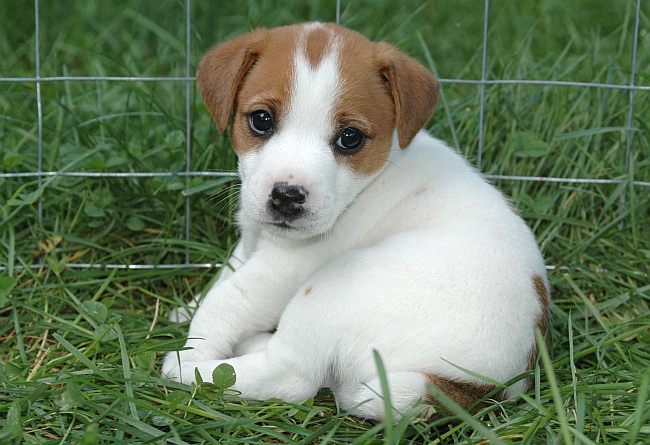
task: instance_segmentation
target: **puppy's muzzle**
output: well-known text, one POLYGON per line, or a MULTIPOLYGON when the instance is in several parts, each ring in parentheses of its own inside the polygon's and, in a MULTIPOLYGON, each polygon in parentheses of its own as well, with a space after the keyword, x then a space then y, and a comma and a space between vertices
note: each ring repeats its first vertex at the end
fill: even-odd
POLYGON ((303 187, 296 185, 290 185, 285 182, 277 182, 274 185, 270 195, 270 200, 271 208, 282 215, 290 215, 295 217, 303 211, 303 204, 305 204, 308 192, 303 187))

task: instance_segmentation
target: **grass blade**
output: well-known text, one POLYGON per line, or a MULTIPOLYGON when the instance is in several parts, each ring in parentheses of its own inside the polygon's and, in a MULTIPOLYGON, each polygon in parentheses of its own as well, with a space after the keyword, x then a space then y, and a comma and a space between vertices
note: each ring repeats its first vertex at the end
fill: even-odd
MULTIPOLYGON (((117 321, 113 324, 112 328, 116 330, 119 342, 123 374, 124 378, 125 392, 128 397, 134 398, 133 388, 131 380, 130 359, 127 350, 123 334, 118 322, 117 321)), ((128 404, 132 418, 136 421, 140 421, 136 406, 133 402, 129 401, 128 404)))
POLYGON ((78 360, 82 363, 89 369, 93 372, 105 379, 109 381, 115 381, 111 377, 98 367, 89 359, 69 342, 57 333, 53 333, 52 336, 67 350, 78 360))
POLYGON ((546 347, 546 341, 541 332, 537 328, 536 333, 537 344, 539 348, 551 391, 554 405, 555 405, 557 420, 559 421, 564 443, 566 445, 572 445, 571 434, 558 385, 558 382, 555 375, 549 353, 546 347))
POLYGON ((373 355, 377 369, 382 391, 382 395, 385 413, 384 428, 384 440, 386 444, 394 444, 393 433, 393 419, 392 406, 387 376, 382 360, 377 350, 373 350, 373 355))

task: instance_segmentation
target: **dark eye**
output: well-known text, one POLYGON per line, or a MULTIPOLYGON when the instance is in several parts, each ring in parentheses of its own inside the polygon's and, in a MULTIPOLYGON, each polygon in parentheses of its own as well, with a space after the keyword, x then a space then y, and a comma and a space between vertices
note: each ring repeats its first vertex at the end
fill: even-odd
POLYGON ((248 116, 248 120, 249 126, 252 132, 257 136, 270 136, 274 129, 274 120, 272 114, 266 111, 260 110, 252 113, 248 116))
POLYGON ((362 148, 366 140, 365 134, 359 130, 351 127, 346 127, 340 131, 335 142, 336 148, 341 154, 348 155, 354 154, 362 148))

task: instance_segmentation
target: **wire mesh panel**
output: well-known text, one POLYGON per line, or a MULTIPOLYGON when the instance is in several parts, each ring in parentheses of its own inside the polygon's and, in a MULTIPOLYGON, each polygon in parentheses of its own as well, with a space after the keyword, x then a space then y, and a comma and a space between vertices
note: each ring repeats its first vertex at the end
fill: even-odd
MULTIPOLYGON (((62 250, 67 267, 138 268, 211 267, 224 259, 210 247, 236 237, 231 221, 236 204, 236 158, 228 148, 227 135, 218 135, 194 87, 194 71, 201 54, 213 44, 256 26, 285 24, 282 1, 273 6, 276 16, 262 15, 262 5, 252 2, 229 7, 199 0, 120 3, 118 19, 105 20, 106 1, 73 4, 34 0, 33 4, 20 2, 20 14, 6 10, 7 16, 33 20, 33 36, 14 36, 14 51, 4 50, 17 61, 0 78, 4 107, 1 117, 3 224, 20 214, 34 213, 14 236, 33 238, 31 257, 2 256, 1 268, 40 267, 48 248, 62 250), (65 41, 68 34, 90 40, 75 47, 65 41), (33 67, 33 76, 25 76, 20 64, 33 67), (80 223, 87 227, 81 240, 75 229, 80 223), (74 15, 74 20, 60 24, 59 18, 74 15), (91 48, 92 59, 82 48, 91 48)), ((608 64, 601 65, 593 78, 570 77, 585 72, 578 65, 594 61, 574 59, 564 66, 563 57, 584 38, 575 27, 580 21, 567 22, 566 48, 543 60, 512 69, 517 60, 503 60, 491 48, 502 48, 503 42, 493 43, 493 29, 506 26, 501 13, 510 6, 505 2, 464 1, 465 13, 438 19, 436 2, 406 2, 392 23, 370 33, 369 38, 393 40, 440 75, 442 102, 429 129, 466 155, 490 179, 509 192, 518 203, 540 215, 563 203, 549 200, 556 191, 548 184, 612 186, 621 223, 626 222, 628 193, 647 193, 650 186, 647 163, 648 145, 641 109, 647 108, 649 88, 647 78, 648 50, 647 15, 640 0, 616 3, 622 23, 610 23, 612 29, 624 29, 608 64), (569 108, 564 116, 544 115, 546 104, 561 96, 569 108), (463 42, 462 33, 479 23, 480 41, 463 42), (621 111, 603 119, 603 108, 619 107, 621 111), (458 30, 456 37, 437 29, 443 25, 458 30), (482 18, 466 26, 462 17, 469 15, 482 18), (540 183, 539 187, 523 188, 518 183, 540 183), (583 151, 567 161, 568 150, 583 151), (458 76, 445 67, 451 59, 458 76), (537 110, 524 116, 522 109, 537 110), (517 71, 517 77, 500 76, 517 71)), ((364 33, 373 5, 343 2, 327 17, 311 17, 308 5, 293 6, 305 19, 334 20, 364 33)), ((540 41, 533 7, 523 7, 534 25, 515 50, 524 59, 540 41)), ((591 35, 594 41, 610 42, 602 36, 591 35)), ((558 5, 557 18, 561 22, 563 12, 558 5)))

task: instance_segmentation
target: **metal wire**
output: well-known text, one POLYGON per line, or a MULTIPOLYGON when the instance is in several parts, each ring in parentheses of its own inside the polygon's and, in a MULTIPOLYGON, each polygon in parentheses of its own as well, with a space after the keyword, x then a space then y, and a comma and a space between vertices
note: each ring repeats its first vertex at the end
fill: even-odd
POLYGON ((635 84, 637 65, 638 42, 639 36, 640 16, 641 0, 637 0, 636 15, 634 37, 633 43, 632 66, 630 77, 629 107, 628 116, 628 134, 626 148, 626 155, 625 159, 626 165, 628 165, 630 156, 633 137, 633 120, 634 106, 635 84))
POLYGON ((48 171, 44 172, 34 172, 8 173, 0 175, 0 177, 7 178, 30 177, 34 177, 38 176, 45 177, 61 176, 78 177, 111 178, 136 178, 140 177, 144 178, 153 177, 170 177, 174 176, 187 177, 238 177, 237 172, 207 172, 203 171, 191 172, 69 172, 48 171))
POLYGON ((73 81, 77 82, 86 81, 111 81, 134 82, 181 82, 194 81, 196 77, 167 77, 163 76, 159 77, 149 77, 145 76, 141 77, 133 76, 58 76, 42 77, 39 76, 35 77, 0 77, 0 82, 10 82, 14 83, 19 82, 52 82, 73 81))
MULTIPOLYGON (((521 85, 592 88, 643 91, 650 91, 650 86, 587 82, 540 80, 520 79, 507 79, 483 80, 461 79, 439 78, 438 81, 442 83, 449 84, 486 85, 521 85)), ((103 81, 126 82, 193 82, 197 79, 194 77, 139 77, 117 76, 72 76, 68 77, 60 76, 55 76, 51 77, 0 77, 0 82, 23 83, 37 83, 71 81, 103 81)))
MULTIPOLYGON (((65 267, 73 269, 105 269, 110 270, 114 269, 123 270, 148 270, 159 269, 163 270, 168 269, 185 269, 208 268, 219 268, 223 267, 223 263, 199 263, 159 264, 127 264, 104 264, 82 263, 67 263, 65 267)), ((21 265, 14 266, 14 270, 23 270, 27 268, 32 269, 38 269, 42 267, 49 268, 49 265, 45 264, 33 264, 26 267, 21 265)), ((6 268, 0 265, 0 271, 6 270, 6 268)))
POLYGON ((336 3, 336 24, 339 25, 340 25, 340 17, 341 13, 340 9, 341 3, 340 5, 340 0, 337 0, 336 3))
POLYGON ((485 0, 484 9, 484 21, 483 38, 482 59, 482 63, 480 87, 480 100, 478 136, 478 146, 477 169, 480 173, 482 170, 482 159, 484 140, 484 119, 485 97, 487 62, 488 31, 489 21, 489 0, 485 0))
MULTIPOLYGON (((37 108, 38 134, 38 140, 37 144, 38 150, 38 159, 37 163, 38 177, 38 184, 39 190, 42 186, 42 174, 43 152, 43 115, 42 106, 41 83, 40 58, 40 33, 39 10, 39 0, 35 0, 35 64, 36 76, 35 80, 36 84, 37 108)), ((39 222, 42 222, 43 216, 43 206, 42 195, 38 199, 38 212, 39 222)))
MULTIPOLYGON (((632 63, 632 67, 630 77, 629 106, 627 125, 628 129, 626 145, 625 166, 627 174, 634 173, 630 168, 630 156, 634 134, 633 129, 633 120, 634 108, 635 84, 637 64, 638 40, 640 21, 640 14, 641 0, 637 0, 636 16, 633 46, 632 63)), ((627 203, 627 190, 623 190, 622 197, 621 196, 623 210, 625 210, 627 203)), ((621 221, 619 225, 621 229, 624 227, 625 221, 621 221)))
POLYGON ((479 85, 528 85, 564 87, 597 88, 606 89, 627 90, 646 91, 650 91, 650 86, 625 85, 621 84, 594 83, 588 82, 562 81, 539 80, 517 79, 483 80, 449 79, 438 79, 440 83, 479 85))
MULTIPOLYGON (((38 138, 38 160, 36 172, 0 173, 0 178, 37 178, 39 188, 43 186, 43 178, 56 176, 106 178, 185 177, 185 191, 190 190, 190 178, 195 177, 237 177, 237 172, 215 171, 191 171, 191 148, 192 144, 191 103, 192 86, 195 80, 191 73, 191 0, 186 0, 186 69, 184 77, 90 76, 55 76, 45 77, 41 76, 40 53, 40 39, 39 0, 34 0, 35 28, 35 77, 0 77, 0 82, 25 83, 35 83, 36 91, 38 138), (186 92, 186 158, 184 171, 152 172, 87 172, 43 171, 43 109, 41 88, 43 83, 56 82, 89 82, 185 82, 186 92)), ((634 123, 634 100, 636 91, 650 92, 650 86, 636 85, 637 59, 642 0, 637 0, 632 65, 629 84, 616 84, 547 80, 513 79, 487 80, 487 61, 490 1, 484 0, 484 19, 481 79, 439 79, 440 83, 475 85, 480 86, 480 100, 478 138, 478 169, 482 169, 482 160, 484 141, 485 88, 490 85, 520 85, 608 89, 629 91, 629 107, 627 119, 627 136, 625 157, 627 176, 633 173, 630 169, 630 161, 633 155, 634 123)), ((497 180, 592 184, 620 184, 627 179, 567 178, 502 175, 484 175, 488 179, 497 180)), ((191 264, 189 252, 186 252, 185 264, 161 265, 84 264, 74 263, 66 267, 81 268, 132 269, 220 267, 220 264, 203 263, 191 264)), ((185 240, 190 241, 191 210, 189 193, 185 200, 185 240)), ((43 223, 43 201, 41 196, 38 201, 38 211, 39 225, 43 223)), ((341 0, 336 0, 336 23, 341 24, 341 0)), ((650 187, 650 182, 632 181, 633 186, 650 187)), ((34 268, 42 267, 41 263, 28 266, 34 268)), ((624 192, 622 204, 624 208, 626 197, 624 192)))
MULTIPOLYGON (((190 190, 191 156, 191 88, 192 82, 186 79, 186 171, 186 191, 190 190)), ((186 70, 185 75, 189 80, 191 67, 191 0, 186 0, 186 70)), ((185 235, 186 241, 190 241, 191 237, 190 234, 191 214, 190 199, 189 194, 186 194, 185 201, 185 235)), ((188 249, 185 254, 186 260, 186 264, 190 264, 190 253, 188 249)))

